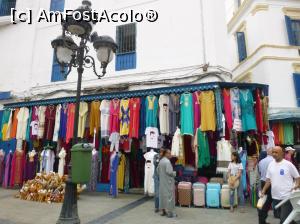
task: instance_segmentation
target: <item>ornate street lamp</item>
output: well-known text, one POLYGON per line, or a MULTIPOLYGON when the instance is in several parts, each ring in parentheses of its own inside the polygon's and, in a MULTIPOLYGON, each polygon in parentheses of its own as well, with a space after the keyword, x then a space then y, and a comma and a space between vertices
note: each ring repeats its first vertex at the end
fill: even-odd
MULTIPOLYGON (((74 126, 73 141, 73 145, 77 143, 78 124, 80 100, 82 76, 85 67, 88 68, 93 68, 94 73, 99 79, 106 74, 106 68, 109 62, 111 62, 118 46, 110 36, 100 36, 95 32, 91 34, 93 26, 96 22, 95 20, 86 21, 84 20, 77 20, 70 14, 62 23, 62 35, 58 37, 51 42, 58 63, 59 63, 62 73, 66 76, 70 73, 73 67, 77 67, 78 75, 76 101, 74 126), (102 74, 98 74, 96 70, 96 66, 94 58, 88 54, 89 50, 87 42, 92 42, 97 54, 97 57, 101 64, 102 74), (81 39, 78 46, 72 38, 73 35, 81 39)), ((60 216, 57 222, 59 224, 65 223, 72 224, 80 223, 80 220, 78 216, 77 197, 77 184, 72 183, 71 172, 71 164, 69 164, 68 180, 66 181, 65 194, 60 216)), ((80 13, 83 17, 83 14, 87 15, 92 13, 90 1, 83 0, 81 6, 77 9, 73 11, 73 15, 80 13)))

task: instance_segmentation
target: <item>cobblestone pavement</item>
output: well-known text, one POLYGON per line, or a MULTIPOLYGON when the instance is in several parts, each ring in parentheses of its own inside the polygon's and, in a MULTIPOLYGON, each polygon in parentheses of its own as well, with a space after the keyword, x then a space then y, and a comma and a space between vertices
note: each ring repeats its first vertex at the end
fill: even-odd
MULTIPOLYGON (((227 209, 213 209, 176 207, 178 217, 174 219, 169 219, 161 216, 153 212, 153 200, 137 194, 120 194, 118 199, 113 199, 102 193, 83 193, 78 201, 79 215, 82 223, 93 224, 99 223, 116 224, 151 224, 155 223, 164 224, 175 224, 179 223, 190 224, 224 224, 252 224, 257 223, 257 213, 255 209, 247 206, 246 213, 240 213, 238 210, 232 214, 227 209)), ((15 190, 6 190, 0 188, 0 224, 47 224, 56 223, 61 208, 61 204, 50 204, 26 201, 19 200, 13 196, 18 192, 15 190)), ((278 224, 279 222, 271 217, 267 221, 273 224, 278 224)), ((271 211, 269 216, 272 216, 271 211)))

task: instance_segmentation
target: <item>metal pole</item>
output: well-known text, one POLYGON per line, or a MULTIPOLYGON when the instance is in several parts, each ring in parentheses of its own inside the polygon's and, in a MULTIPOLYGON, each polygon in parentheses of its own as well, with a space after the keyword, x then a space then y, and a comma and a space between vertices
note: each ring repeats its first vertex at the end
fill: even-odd
MULTIPOLYGON (((68 180, 66 181, 65 194, 61 212, 57 224, 79 224, 80 220, 78 215, 77 196, 77 184, 73 183, 72 184, 71 169, 71 163, 70 161, 68 168, 69 169, 68 176, 68 180)), ((84 55, 85 43, 83 38, 82 37, 80 44, 77 57, 78 61, 78 66, 77 70, 78 72, 77 91, 76 95, 75 114, 74 126, 73 139, 73 145, 77 143, 78 125, 79 113, 80 101, 81 89, 82 75, 84 70, 83 65, 84 55)))

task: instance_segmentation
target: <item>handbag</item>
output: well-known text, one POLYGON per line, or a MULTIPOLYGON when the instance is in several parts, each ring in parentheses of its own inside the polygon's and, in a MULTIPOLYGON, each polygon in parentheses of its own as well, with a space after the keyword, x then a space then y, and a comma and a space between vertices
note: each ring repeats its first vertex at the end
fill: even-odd
POLYGON ((228 179, 228 183, 230 188, 233 189, 239 188, 238 187, 240 183, 239 179, 235 179, 235 177, 234 176, 230 176, 228 179))

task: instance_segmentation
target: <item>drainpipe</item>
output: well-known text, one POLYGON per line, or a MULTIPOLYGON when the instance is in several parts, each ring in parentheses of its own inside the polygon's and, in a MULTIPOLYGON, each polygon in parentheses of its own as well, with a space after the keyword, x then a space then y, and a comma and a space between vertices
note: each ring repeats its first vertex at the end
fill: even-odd
POLYGON ((204 13, 203 7, 203 3, 202 1, 204 0, 199 0, 200 6, 200 22, 202 34, 202 38, 203 54, 203 64, 207 64, 206 53, 206 42, 205 35, 204 22, 204 18, 203 11, 204 13))

